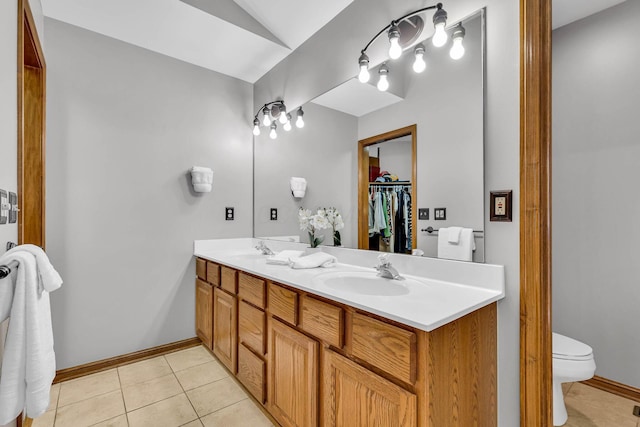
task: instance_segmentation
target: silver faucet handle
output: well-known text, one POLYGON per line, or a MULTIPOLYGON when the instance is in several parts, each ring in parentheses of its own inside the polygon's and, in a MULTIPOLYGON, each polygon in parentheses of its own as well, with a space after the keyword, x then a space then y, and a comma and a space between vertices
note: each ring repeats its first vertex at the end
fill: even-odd
POLYGON ((391 265, 390 261, 389 260, 389 254, 380 254, 378 257, 379 267, 386 267, 391 265))

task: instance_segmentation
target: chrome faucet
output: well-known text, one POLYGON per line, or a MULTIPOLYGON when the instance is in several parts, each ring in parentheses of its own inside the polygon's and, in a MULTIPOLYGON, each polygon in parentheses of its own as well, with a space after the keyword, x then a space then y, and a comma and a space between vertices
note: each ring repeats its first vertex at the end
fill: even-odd
POLYGON ((378 276, 380 277, 397 280, 402 280, 403 278, 396 269, 392 266, 390 261, 388 259, 388 254, 382 254, 378 256, 379 264, 375 267, 378 272, 378 276))
POLYGON ((266 245, 264 242, 265 241, 259 241, 258 245, 254 247, 258 250, 264 255, 275 255, 275 253, 268 247, 266 245))

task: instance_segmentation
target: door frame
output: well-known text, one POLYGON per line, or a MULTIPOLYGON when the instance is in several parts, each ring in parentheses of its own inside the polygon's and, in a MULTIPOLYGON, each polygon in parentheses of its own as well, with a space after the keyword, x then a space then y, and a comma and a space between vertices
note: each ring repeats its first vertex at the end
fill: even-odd
POLYGON ((551 110, 551 0, 520 0, 520 255, 520 427, 552 426, 552 350, 551 327, 551 110))

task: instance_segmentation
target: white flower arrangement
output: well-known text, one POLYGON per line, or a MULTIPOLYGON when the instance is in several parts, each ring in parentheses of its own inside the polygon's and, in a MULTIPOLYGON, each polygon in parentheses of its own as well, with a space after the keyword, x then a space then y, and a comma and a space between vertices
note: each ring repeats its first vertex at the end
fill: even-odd
POLYGON ((341 236, 339 230, 344 229, 344 223, 341 214, 335 207, 325 208, 325 213, 327 220, 329 224, 332 229, 333 233, 334 246, 341 246, 341 236))
POLYGON ((300 207, 298 216, 299 218, 300 229, 307 232, 309 236, 309 242, 311 247, 314 248, 318 246, 324 240, 324 236, 316 236, 315 234, 317 230, 325 229, 330 227, 330 225, 324 209, 318 209, 316 214, 312 214, 310 210, 300 207))

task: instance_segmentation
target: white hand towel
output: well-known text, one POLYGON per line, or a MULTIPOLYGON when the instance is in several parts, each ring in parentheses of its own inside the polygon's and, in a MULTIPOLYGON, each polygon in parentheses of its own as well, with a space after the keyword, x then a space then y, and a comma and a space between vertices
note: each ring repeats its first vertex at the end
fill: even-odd
POLYGON ((30 244, 24 244, 7 251, 5 255, 9 255, 18 251, 25 251, 30 253, 35 256, 36 260, 39 279, 39 285, 40 293, 44 288, 48 293, 60 288, 63 282, 58 272, 54 268, 45 252, 38 246, 30 244))
POLYGON ((473 250, 475 247, 475 241, 472 228, 463 228, 460 233, 459 243, 455 244, 448 241, 448 228, 440 228, 438 232, 438 250, 437 254, 438 258, 466 261, 472 261, 473 255, 473 250))
POLYGON ((0 312, 0 321, 10 317, 0 378, 0 425, 7 424, 16 418, 23 409, 27 417, 34 418, 44 414, 49 405, 51 385, 56 371, 49 297, 49 292, 39 292, 40 280, 35 256, 25 251, 12 251, 0 257, 0 265, 15 261, 19 263, 17 270, 8 277, 0 281, 0 299, 11 297, 12 303, 9 311, 0 312))
POLYGON ((458 244, 460 239, 460 235, 462 230, 462 227, 450 227, 446 230, 448 230, 447 237, 448 242, 451 243, 458 244))
POLYGON ((294 269, 305 269, 323 267, 330 267, 334 266, 337 262, 337 258, 329 254, 322 252, 318 252, 312 254, 294 259, 291 260, 290 267, 294 269))
POLYGON ((203 167, 193 166, 191 170, 192 183, 196 192, 209 192, 212 190, 213 176, 213 170, 207 167, 203 167))
POLYGON ((307 182, 305 178, 297 177, 290 177, 290 184, 293 196, 296 198, 300 198, 304 197, 306 192, 307 182))
POLYGON ((289 250, 284 250, 266 259, 266 264, 283 265, 289 265, 292 260, 300 257, 305 251, 289 250))

